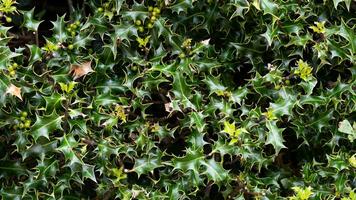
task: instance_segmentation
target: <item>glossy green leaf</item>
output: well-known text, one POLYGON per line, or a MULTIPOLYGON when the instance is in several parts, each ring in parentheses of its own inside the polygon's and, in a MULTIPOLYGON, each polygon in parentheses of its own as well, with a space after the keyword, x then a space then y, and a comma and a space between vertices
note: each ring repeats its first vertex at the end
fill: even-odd
POLYGON ((282 133, 284 130, 284 128, 278 128, 276 121, 266 121, 266 126, 268 130, 267 135, 266 144, 270 144, 274 146, 276 156, 279 153, 282 148, 288 148, 283 144, 285 141, 283 138, 282 133))
POLYGON ((55 110, 49 115, 42 116, 36 115, 36 121, 34 125, 32 126, 30 132, 29 130, 29 134, 36 140, 40 137, 44 137, 48 139, 50 139, 50 134, 54 132, 53 131, 62 129, 61 127, 61 123, 64 116, 59 116, 56 112, 55 110))

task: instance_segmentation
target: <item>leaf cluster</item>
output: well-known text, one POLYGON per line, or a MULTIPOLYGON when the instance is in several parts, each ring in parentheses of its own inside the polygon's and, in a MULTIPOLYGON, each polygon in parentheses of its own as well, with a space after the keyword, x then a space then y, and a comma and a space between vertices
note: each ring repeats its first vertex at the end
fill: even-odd
POLYGON ((23 9, 24 3, 11 0, 1 0, 0 5, 1 17, 6 20, 0 27, 0 193, 1 199, 265 199, 332 199, 355 200, 356 154, 355 141, 356 85, 356 2, 351 0, 299 1, 295 0, 229 0, 225 1, 201 0, 160 0, 154 1, 90 0, 50 19, 45 17, 38 7, 23 9))

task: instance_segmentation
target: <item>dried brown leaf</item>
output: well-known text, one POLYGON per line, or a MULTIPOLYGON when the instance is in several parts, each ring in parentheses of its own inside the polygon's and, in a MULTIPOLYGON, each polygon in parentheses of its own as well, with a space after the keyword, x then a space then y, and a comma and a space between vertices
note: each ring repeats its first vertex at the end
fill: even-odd
POLYGON ((18 87, 12 84, 7 88, 6 93, 6 94, 10 94, 17 97, 22 101, 23 100, 21 94, 21 88, 18 87))
POLYGON ((74 80, 75 80, 81 77, 86 75, 91 72, 95 72, 94 71, 91 67, 91 61, 87 61, 87 62, 82 63, 78 65, 76 64, 72 64, 70 69, 70 73, 73 73, 74 80))

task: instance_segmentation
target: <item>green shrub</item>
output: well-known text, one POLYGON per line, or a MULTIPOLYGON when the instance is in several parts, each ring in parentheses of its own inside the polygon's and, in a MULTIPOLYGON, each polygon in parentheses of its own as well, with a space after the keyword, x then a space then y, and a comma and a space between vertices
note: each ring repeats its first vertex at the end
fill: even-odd
POLYGON ((350 0, 299 1, 293 0, 164 0, 152 1, 114 0, 68 1, 68 5, 50 5, 51 1, 1 0, 0 7, 2 22, 0 29, 0 192, 2 199, 245 199, 332 199, 355 200, 356 176, 356 97, 355 93, 356 71, 356 1, 350 0))

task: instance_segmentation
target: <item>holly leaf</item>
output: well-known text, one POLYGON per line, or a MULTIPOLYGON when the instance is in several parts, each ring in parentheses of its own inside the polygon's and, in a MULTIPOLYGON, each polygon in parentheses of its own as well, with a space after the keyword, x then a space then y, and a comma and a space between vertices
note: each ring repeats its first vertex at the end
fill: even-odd
POLYGON ((210 94, 215 93, 219 94, 221 92, 225 92, 227 88, 221 84, 220 78, 218 77, 209 76, 207 77, 203 80, 207 85, 210 91, 209 95, 210 94))
POLYGON ((115 30, 114 34, 111 35, 112 42, 116 42, 112 44, 118 43, 117 42, 117 40, 125 41, 130 42, 130 36, 134 36, 133 35, 137 36, 137 30, 134 25, 132 25, 121 23, 123 24, 117 25, 113 25, 114 30, 115 30))
POLYGON ((64 22, 65 15, 64 15, 60 17, 58 15, 56 21, 52 22, 53 26, 52 30, 53 32, 53 36, 56 40, 58 42, 62 43, 66 41, 68 37, 67 33, 65 29, 65 20, 64 22))
POLYGON ((265 16, 265 14, 270 14, 274 16, 275 13, 278 8, 278 5, 272 1, 268 0, 254 0, 257 1, 261 4, 259 5, 262 10, 263 10, 265 16))
POLYGON ((6 94, 10 94, 17 97, 22 101, 23 100, 21 94, 21 88, 16 86, 12 84, 9 84, 11 85, 7 88, 6 93, 6 94))
POLYGON ((329 121, 333 119, 333 110, 326 110, 325 112, 316 114, 316 115, 311 116, 308 122, 303 125, 306 127, 312 127, 320 132, 323 127, 331 126, 330 125, 329 121))
POLYGON ((3 103, 5 99, 5 95, 4 95, 7 89, 11 83, 10 82, 10 81, 7 76, 6 76, 2 73, 0 73, 0 95, 1 93, 0 99, 0 103, 3 103))
POLYGON ((47 138, 49 141, 49 134, 56 130, 60 130, 62 129, 61 125, 62 119, 64 116, 59 116, 54 109, 53 112, 49 115, 42 116, 36 115, 36 121, 31 128, 29 132, 29 133, 36 141, 40 136, 47 138))
POLYGON ((234 18, 235 17, 239 16, 243 18, 244 18, 244 13, 245 13, 244 11, 249 9, 249 2, 245 0, 237 0, 239 1, 235 1, 235 3, 233 5, 235 9, 234 13, 231 15, 230 20, 234 18))
POLYGON ((117 186, 118 186, 120 185, 120 181, 124 179, 126 179, 127 176, 124 172, 123 167, 119 168, 115 168, 111 169, 111 172, 115 178, 116 179, 112 180, 114 185, 117 186))
POLYGON ((35 8, 34 8, 29 11, 24 11, 22 12, 23 16, 23 26, 27 28, 27 29, 32 31, 37 32, 39 26, 43 21, 44 20, 40 21, 34 19, 34 12, 35 8))
POLYGON ((177 0, 175 1, 176 3, 170 6, 169 5, 169 9, 173 11, 175 13, 180 14, 182 12, 187 13, 188 9, 193 7, 193 2, 197 1, 195 0, 177 0))
POLYGON ((122 5, 124 2, 124 0, 115 0, 114 3, 116 14, 119 15, 122 5))
POLYGON ((156 154, 150 154, 142 158, 140 158, 136 159, 134 168, 132 170, 136 172, 138 175, 139 178, 142 174, 146 174, 149 172, 153 172, 154 169, 159 167, 162 166, 161 157, 162 157, 161 153, 157 152, 156 154))
POLYGON ((29 65, 31 65, 37 61, 40 61, 42 59, 42 55, 41 50, 37 45, 27 45, 27 47, 28 47, 30 51, 30 56, 31 54, 29 61, 29 65))
POLYGON ((10 60, 11 59, 20 55, 22 54, 16 53, 11 51, 9 47, 5 46, 0 46, 0 70, 4 70, 7 69, 7 66, 10 60))
POLYGON ((90 179, 96 183, 97 181, 95 175, 95 166, 93 165, 84 164, 82 167, 82 176, 84 180, 84 178, 88 178, 90 179))
MULTIPOLYGON (((76 163, 81 165, 85 165, 84 164, 80 157, 78 157, 78 155, 74 150, 78 145, 78 143, 73 136, 74 135, 68 134, 64 134, 63 137, 60 138, 60 146, 56 149, 59 151, 63 153, 65 160, 68 166, 72 169, 74 169, 76 163)), ((82 168, 82 174, 85 175, 85 173, 89 173, 84 171, 86 169, 82 168)), ((93 174, 93 171, 91 171, 87 176, 92 178, 91 174, 93 174)), ((88 166, 87 170, 89 168, 88 166)), ((90 169, 93 170, 93 168, 90 169)), ((78 169, 75 170, 78 171, 78 169)), ((95 177, 94 180, 95 182, 95 177)))
POLYGON ((38 170, 38 177, 40 180, 44 180, 47 184, 49 182, 49 178, 55 178, 56 174, 59 170, 58 160, 53 159, 55 158, 49 158, 51 159, 46 159, 39 161, 39 162, 35 169, 38 170))
POLYGON ((352 134, 356 134, 355 130, 354 130, 349 121, 345 119, 346 120, 341 121, 339 124, 338 131, 343 132, 341 133, 352 134))
POLYGON ((352 127, 349 121, 345 119, 346 120, 344 120, 340 122, 339 121, 338 131, 343 133, 348 134, 348 139, 349 137, 350 142, 353 142, 354 139, 356 139, 356 123, 355 121, 353 126, 352 127))
POLYGON ((342 60, 341 61, 345 60, 348 56, 348 53, 346 49, 345 48, 341 48, 342 45, 337 43, 337 42, 330 39, 327 40, 327 42, 329 50, 330 48, 331 58, 338 57, 342 60))
POLYGON ((141 4, 135 1, 132 6, 132 9, 130 10, 126 10, 121 13, 123 18, 129 19, 130 20, 135 21, 139 19, 143 21, 145 21, 143 20, 149 16, 149 14, 147 8, 144 6, 143 1, 141 4))
POLYGON ((194 110, 196 110, 196 106, 190 101, 191 93, 191 87, 187 84, 185 80, 184 75, 177 70, 174 74, 173 77, 174 78, 173 83, 173 92, 176 100, 179 100, 179 104, 180 102, 182 104, 184 108, 191 108, 194 110))
POLYGON ((146 36, 145 38, 137 37, 136 39, 137 43, 138 41, 139 47, 146 47, 147 43, 148 43, 151 36, 146 36))
POLYGON ((183 171, 185 173, 191 172, 192 174, 193 181, 196 183, 198 183, 201 181, 199 175, 199 168, 201 164, 201 162, 204 158, 204 153, 199 150, 193 151, 190 149, 188 149, 185 156, 181 157, 174 157, 172 160, 172 166, 176 169, 183 171))
POLYGON ((234 91, 231 92, 231 96, 230 98, 232 102, 237 103, 240 105, 242 104, 243 99, 245 99, 248 93, 248 89, 244 87, 240 87, 234 91))
POLYGON ((267 120, 266 122, 266 126, 269 131, 268 131, 267 135, 266 144, 272 144, 275 150, 275 155, 278 155, 280 150, 283 148, 288 148, 283 144, 284 140, 282 136, 282 132, 284 131, 284 128, 278 128, 276 124, 276 121, 271 121, 267 120))
POLYGON ((336 33, 345 39, 349 42, 349 46, 351 47, 348 49, 352 51, 350 53, 354 55, 355 53, 356 55, 356 38, 355 29, 353 26, 352 28, 348 27, 346 23, 345 23, 342 19, 341 24, 339 31, 336 33))
POLYGON ((224 132, 230 135, 230 136, 234 136, 235 134, 236 129, 235 124, 236 123, 229 123, 228 121, 224 121, 224 127, 223 132, 224 132))
POLYGON ((290 99, 280 98, 275 103, 271 103, 270 106, 272 108, 271 110, 273 114, 275 117, 279 118, 284 115, 290 116, 292 114, 292 110, 294 106, 296 101, 294 99, 290 99))
POLYGON ((213 158, 206 161, 204 160, 202 160, 201 165, 203 166, 207 169, 203 170, 203 174, 206 174, 210 180, 214 181, 216 183, 221 183, 226 180, 229 176, 228 171, 223 168, 222 165, 217 162, 213 159, 213 158))
POLYGON ((337 8, 339 3, 344 2, 348 11, 350 10, 350 7, 352 0, 333 0, 333 3, 336 10, 337 8))
POLYGON ((191 116, 190 120, 191 118, 190 124, 191 126, 195 125, 198 131, 201 133, 204 131, 206 124, 204 121, 204 119, 206 116, 201 112, 193 112, 192 111, 191 116))
POLYGON ((70 68, 70 72, 68 73, 73 73, 73 76, 74 80, 75 80, 90 73, 95 71, 91 68, 91 61, 88 61, 80 64, 72 64, 70 68))
POLYGON ((92 37, 91 37, 92 30, 90 30, 91 32, 87 33, 87 32, 82 31, 73 38, 73 44, 74 48, 82 48, 86 49, 86 45, 90 43, 93 39, 92 37))
POLYGON ((61 101, 65 100, 65 97, 61 95, 56 92, 55 92, 50 95, 52 96, 43 96, 44 99, 46 104, 45 108, 47 113, 52 113, 55 108, 58 108, 59 104, 60 106, 61 101))
POLYGON ((6 160, 0 160, 0 178, 7 177, 11 175, 17 175, 15 176, 25 175, 26 173, 26 169, 20 164, 22 163, 18 161, 6 160))
POLYGON ((314 87, 317 85, 317 79, 315 77, 311 77, 308 81, 303 81, 298 84, 304 89, 304 90, 306 94, 306 96, 310 96, 313 92, 314 87))
POLYGON ((198 150, 194 151, 190 149, 188 149, 186 155, 182 157, 176 157, 172 159, 172 164, 174 168, 174 169, 178 169, 181 170, 186 173, 191 172, 192 172, 192 178, 195 178, 194 182, 199 183, 200 179, 199 174, 200 172, 206 175, 211 180, 217 183, 220 183, 228 178, 228 171, 226 170, 218 163, 213 159, 206 160, 205 161, 203 152, 202 152, 198 150))
POLYGON ((278 36, 279 30, 277 26, 274 25, 276 24, 271 24, 273 25, 266 25, 267 30, 266 31, 265 33, 261 34, 267 41, 269 47, 270 45, 271 47, 273 40, 274 42, 274 38, 276 38, 278 36))

